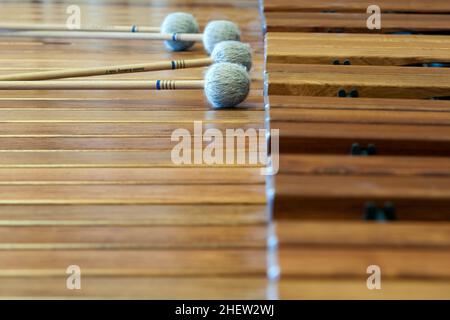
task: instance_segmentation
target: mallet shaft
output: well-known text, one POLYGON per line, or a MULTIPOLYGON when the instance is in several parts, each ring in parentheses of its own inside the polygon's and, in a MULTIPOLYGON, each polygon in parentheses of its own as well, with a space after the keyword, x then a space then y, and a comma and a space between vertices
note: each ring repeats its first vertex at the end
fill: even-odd
POLYGON ((126 26, 94 26, 82 27, 79 29, 69 29, 66 25, 60 24, 31 24, 9 23, 0 23, 0 30, 2 29, 12 31, 71 31, 69 32, 78 31, 82 31, 91 32, 95 31, 112 32, 134 32, 132 33, 143 32, 156 33, 160 32, 160 27, 136 26, 138 25, 126 26))
POLYGON ((114 32, 88 31, 7 31, 5 32, 0 32, 0 36, 7 37, 19 37, 44 38, 85 39, 120 39, 143 40, 165 40, 188 41, 203 41, 203 34, 179 34, 149 33, 136 33, 114 32))
POLYGON ((102 81, 96 80, 98 81, 0 81, 0 90, 183 90, 204 89, 204 80, 106 80, 102 81))
POLYGON ((25 73, 0 76, 0 81, 36 80, 41 80, 56 79, 77 77, 107 75, 142 72, 188 68, 202 67, 211 65, 213 61, 209 56, 208 58, 184 60, 162 61, 150 63, 113 66, 98 67, 90 68, 83 68, 49 71, 25 73))

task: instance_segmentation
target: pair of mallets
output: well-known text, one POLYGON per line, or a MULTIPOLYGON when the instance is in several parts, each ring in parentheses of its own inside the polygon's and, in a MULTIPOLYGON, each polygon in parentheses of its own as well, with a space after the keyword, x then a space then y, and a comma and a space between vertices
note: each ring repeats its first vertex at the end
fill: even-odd
MULTIPOLYGON (((211 53, 211 57, 201 59, 183 60, 94 68, 85 68, 56 71, 39 72, 0 76, 0 90, 14 90, 59 89, 63 90, 76 89, 123 89, 127 90, 138 89, 172 90, 181 89, 204 89, 207 98, 212 105, 217 108, 232 107, 243 101, 249 93, 250 81, 247 71, 251 68, 251 51, 249 46, 240 42, 240 31, 234 23, 227 21, 213 21, 208 24, 203 35, 197 34, 185 34, 184 31, 198 31, 198 25, 193 16, 185 13, 174 13, 167 16, 159 30, 174 32, 170 40, 166 40, 166 33, 156 34, 139 34, 140 39, 164 39, 168 48, 175 51, 184 50, 193 45, 193 40, 202 38, 206 50, 211 53), (208 66, 214 63, 207 72, 204 80, 111 81, 44 81, 34 82, 28 80, 42 80, 101 75, 151 71, 208 66)), ((97 38, 99 32, 93 31, 63 31, 21 31, 19 32, 7 32, 7 36, 48 37, 66 37, 97 38)), ((114 39, 118 35, 122 37, 136 34, 100 32, 103 38, 109 38, 114 39)), ((0 26, 3 30, 6 26, 0 26)))

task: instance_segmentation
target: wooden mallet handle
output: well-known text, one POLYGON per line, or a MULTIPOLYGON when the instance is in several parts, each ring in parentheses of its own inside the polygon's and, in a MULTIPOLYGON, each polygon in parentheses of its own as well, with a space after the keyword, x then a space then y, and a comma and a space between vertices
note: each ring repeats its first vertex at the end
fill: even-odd
POLYGON ((95 81, 0 81, 0 90, 183 90, 204 89, 204 80, 119 80, 106 80, 102 81, 99 80, 95 81))
POLYGON ((208 57, 207 58, 186 60, 180 60, 164 61, 149 63, 112 66, 70 69, 50 71, 36 72, 7 75, 0 75, 0 81, 36 80, 42 80, 68 78, 90 76, 108 75, 117 74, 143 72, 163 70, 169 70, 187 68, 191 68, 207 66, 211 65, 214 61, 208 57))
POLYGON ((162 40, 185 41, 203 41, 203 34, 181 34, 173 33, 175 34, 155 33, 130 33, 120 32, 76 31, 6 31, 4 32, 0 32, 0 36, 5 37, 21 37, 44 38, 85 39, 114 39, 149 40, 162 40))
POLYGON ((66 25, 60 24, 31 24, 9 23, 0 23, 0 29, 12 31, 67 31, 71 32, 76 31, 82 31, 91 32, 95 31, 110 32, 126 32, 135 33, 139 32, 158 33, 160 32, 160 27, 136 26, 138 25, 126 26, 108 26, 104 27, 100 26, 96 27, 95 26, 85 27, 78 29, 69 29, 66 25))

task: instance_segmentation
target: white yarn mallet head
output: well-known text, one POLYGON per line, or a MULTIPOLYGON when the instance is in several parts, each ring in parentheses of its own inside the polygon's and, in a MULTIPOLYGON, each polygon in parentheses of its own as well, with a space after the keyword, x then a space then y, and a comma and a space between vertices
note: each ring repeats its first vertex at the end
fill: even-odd
POLYGON ((203 33, 203 43, 204 47, 208 54, 211 54, 217 44, 221 42, 231 40, 236 41, 240 41, 240 31, 237 25, 230 21, 222 20, 218 20, 216 21, 212 21, 207 24, 203 33))
POLYGON ((233 63, 243 66, 250 72, 252 65, 252 53, 251 48, 249 44, 237 41, 231 40, 227 40, 216 44, 211 54, 212 60, 216 63, 226 62, 233 63))
POLYGON ((213 65, 206 71, 205 78, 204 91, 207 98, 211 105, 215 108, 228 108, 236 106, 246 99, 249 93, 251 80, 245 68, 246 67, 231 63, 218 63, 213 65))
MULTIPOLYGON (((175 39, 176 34, 194 34, 199 33, 199 27, 197 22, 194 16, 190 14, 182 12, 176 12, 168 15, 164 20, 160 28, 161 33, 169 34, 173 34, 175 39)), ((167 49, 173 51, 183 51, 188 49, 196 43, 193 41, 181 41, 167 40, 164 42, 167 49)))

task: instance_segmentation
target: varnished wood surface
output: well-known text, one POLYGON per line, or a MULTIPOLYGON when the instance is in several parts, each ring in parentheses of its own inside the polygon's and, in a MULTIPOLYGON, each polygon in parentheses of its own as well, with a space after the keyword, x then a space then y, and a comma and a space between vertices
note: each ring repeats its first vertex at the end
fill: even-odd
POLYGON ((350 154, 351 148, 354 143, 359 143, 364 149, 370 144, 375 144, 378 155, 402 155, 425 156, 450 156, 448 139, 450 132, 449 128, 445 126, 427 126, 376 124, 342 123, 304 123, 300 125, 290 122, 273 122, 271 127, 280 129, 280 148, 282 152, 315 154, 335 154, 346 155, 350 154))
POLYGON ((263 1, 266 35, 266 90, 271 129, 280 129, 280 169, 269 185, 273 188, 274 215, 279 244, 279 262, 281 277, 278 286, 280 299, 444 299, 450 295, 448 267, 449 239, 448 221, 450 216, 448 186, 449 150, 447 113, 450 109, 449 101, 431 100, 426 98, 450 95, 449 87, 445 89, 448 69, 416 67, 426 63, 448 61, 448 35, 402 35, 380 34, 395 31, 412 31, 430 33, 445 33, 448 28, 447 10, 441 1, 386 1, 378 4, 383 12, 382 30, 368 30, 366 9, 370 4, 363 1, 268 1, 263 1), (394 220, 381 223, 366 220, 366 208, 370 203, 380 209, 387 205, 394 206, 394 220), (366 284, 368 277, 367 266, 378 265, 381 271, 381 290, 369 290, 366 284), (369 145, 375 145, 375 155, 363 156, 349 155, 354 143, 364 149, 369 145), (358 90, 358 98, 337 97, 339 90, 358 90))
POLYGON ((403 32, 414 32, 430 34, 438 33, 445 33, 450 31, 449 16, 444 14, 418 14, 412 13, 408 14, 396 13, 384 13, 382 17, 381 29, 368 30, 367 25, 367 20, 372 15, 362 11, 351 13, 300 12, 265 12, 265 30, 269 32, 338 32, 361 33, 380 33, 403 32))
POLYGON ((359 98, 392 98, 415 99, 426 99, 450 96, 450 72, 448 68, 428 68, 408 67, 356 66, 297 65, 285 64, 275 65, 271 64, 268 68, 267 80, 268 84, 267 93, 271 95, 327 96, 338 97, 340 90, 344 90, 348 93, 352 90, 357 90, 359 98))
POLYGON ((450 174, 450 160, 445 157, 424 157, 384 156, 363 157, 355 156, 323 155, 293 154, 282 154, 280 157, 280 174, 303 175, 324 175, 347 176, 403 176, 437 177, 447 178, 450 174))
MULTIPOLYGON (((270 217, 266 199, 265 178, 260 176, 260 164, 189 165, 177 166, 171 160, 171 150, 177 143, 170 140, 174 129, 183 128, 193 132, 193 121, 202 121, 204 129, 261 129, 266 127, 262 93, 263 45, 257 1, 234 1, 224 4, 217 1, 159 1, 151 3, 136 1, 80 1, 83 25, 139 25, 158 26, 169 12, 186 11, 195 15, 202 29, 212 19, 229 19, 237 23, 242 31, 242 40, 250 43, 254 52, 251 92, 247 101, 234 110, 212 110, 201 91, 152 92, 140 91, 1 91, 0 96, 0 164, 0 187, 4 187, 0 209, 1 266, 0 293, 1 298, 27 297, 48 298, 185 298, 267 298, 270 287, 267 277, 268 238, 272 237, 267 226, 270 217), (71 264, 81 265, 83 283, 81 293, 66 289, 66 268, 71 264)), ((206 55, 200 43, 188 52, 168 53, 160 41, 142 41, 0 38, 2 74, 146 62, 163 60, 200 58, 206 55)), ((3 0, 0 18, 6 22, 43 23, 65 23, 67 1, 42 2, 24 1, 19 3, 3 0)), ((95 79, 202 79, 205 68, 101 77, 95 79)))
MULTIPOLYGON (((318 0, 313 2, 305 0, 264 0, 264 9, 266 12, 275 11, 311 11, 315 12, 319 11, 358 12, 365 12, 371 3, 364 0, 350 0, 344 1, 318 0)), ((381 8, 383 12, 388 11, 413 12, 429 12, 446 13, 450 12, 450 7, 448 2, 444 0, 433 0, 425 2, 418 0, 382 0, 377 2, 377 5, 381 8)))
POLYGON ((195 204, 152 204, 106 205, 80 204, 76 205, 70 204, 24 204, 0 205, 0 225, 5 226, 143 226, 178 225, 186 226, 205 225, 209 226, 218 225, 246 225, 265 224, 269 222, 269 213, 265 204, 249 205, 230 203, 232 204, 205 204, 201 205, 195 204))
POLYGON ((370 157, 321 155, 281 154, 280 172, 275 178, 275 215, 280 218, 309 219, 363 219, 364 205, 370 201, 374 201, 380 205, 389 201, 395 204, 397 218, 401 220, 448 220, 449 213, 446 209, 449 198, 445 193, 448 174, 445 170, 448 166, 446 158, 408 157, 382 157, 378 156, 370 157))
POLYGON ((367 267, 371 265, 376 265, 380 266, 384 278, 408 278, 431 279, 449 279, 450 275, 448 267, 449 259, 448 250, 432 249, 421 250, 419 249, 374 249, 368 250, 367 248, 359 249, 352 248, 348 249, 306 248, 281 248, 279 253, 280 265, 283 271, 284 277, 303 277, 358 278, 363 281, 368 277, 366 271, 367 267))
POLYGON ((309 247, 322 246, 330 248, 347 248, 351 247, 358 248, 366 247, 371 248, 396 248, 400 249, 413 248, 435 248, 448 249, 450 245, 450 224, 447 222, 406 222, 402 221, 387 223, 375 223, 359 221, 335 221, 331 222, 323 221, 277 221, 276 227, 279 243, 282 247, 311 246, 309 247))
POLYGON ((217 249, 230 248, 265 249, 269 238, 274 236, 269 234, 267 227, 263 225, 245 226, 192 226, 188 228, 181 226, 167 226, 149 227, 135 226, 131 227, 115 226, 105 228, 96 226, 86 227, 69 226, 65 227, 27 226, 22 227, 16 226, 0 227, 0 250, 35 249, 39 250, 48 249, 178 249, 217 249))
MULTIPOLYGON (((276 120, 289 121, 287 120, 297 121, 303 119, 305 115, 301 117, 296 117, 294 112, 302 112, 303 110, 320 111, 335 111, 336 117, 341 112, 352 111, 356 112, 371 111, 373 112, 378 111, 380 115, 388 115, 392 117, 397 116, 399 120, 405 117, 410 121, 417 121, 419 124, 420 118, 428 116, 428 112, 435 116, 436 112, 445 118, 450 109, 450 102, 445 100, 422 100, 400 99, 370 99, 366 98, 352 99, 337 99, 333 97, 304 97, 300 98, 293 96, 287 96, 271 95, 268 99, 271 108, 270 115, 276 120), (420 117, 408 117, 410 111, 412 115, 417 115, 420 111, 420 117), (290 115, 284 115, 289 111, 290 115)), ((439 124, 434 122, 432 124, 439 124)))
POLYGON ((448 124, 446 120, 450 105, 448 101, 442 100, 390 99, 366 98, 350 99, 326 97, 310 97, 284 96, 271 95, 269 99, 271 122, 272 128, 279 128, 281 137, 280 144, 282 152, 303 153, 338 154, 342 155, 349 154, 353 143, 359 143, 363 148, 371 143, 376 145, 378 155, 407 155, 439 157, 448 155, 449 145, 446 139, 448 135, 448 124))
POLYGON ((383 224, 345 221, 339 222, 291 221, 278 221, 276 229, 281 249, 280 258, 282 272, 278 287, 280 299, 444 299, 450 295, 450 285, 445 266, 448 262, 449 234, 448 223, 438 222, 398 222, 383 224), (370 275, 365 272, 368 265, 378 265, 381 270, 381 290, 369 290, 365 282, 370 275))
POLYGON ((225 297, 231 299, 266 299, 276 297, 276 294, 271 295, 271 291, 276 292, 275 285, 271 285, 265 278, 221 277, 137 277, 102 276, 98 277, 84 277, 81 286, 83 290, 66 290, 65 277, 28 277, 24 282, 22 277, 1 278, 0 297, 4 299, 103 299, 221 299, 225 297))
POLYGON ((249 250, 229 249, 214 250, 210 249, 195 249, 191 250, 176 249, 172 250, 43 250, 10 250, 2 252, 2 258, 0 262, 0 273, 1 277, 12 276, 64 276, 69 265, 78 264, 86 276, 115 276, 152 277, 179 276, 241 276, 266 277, 267 250, 247 249, 249 250))
POLYGON ((362 222, 298 222, 277 222, 277 232, 281 246, 280 261, 283 270, 279 284, 280 299, 444 299, 450 295, 450 285, 446 265, 448 256, 449 236, 448 223, 400 222, 381 224, 362 222), (366 268, 371 265, 379 266, 381 271, 381 290, 369 290, 365 282, 371 274, 366 273, 366 268), (335 294, 338 289, 339 295, 335 294))
POLYGON ((158 168, 108 168, 103 167, 99 168, 14 168, 0 168, 0 185, 16 185, 35 184, 39 185, 54 184, 101 184, 134 185, 145 184, 149 185, 170 184, 224 184, 265 184, 265 178, 252 168, 237 168, 233 169, 227 168, 158 168))
POLYGON ((409 299, 414 300, 440 300, 449 299, 450 295, 450 282, 446 280, 420 279, 416 280, 400 279, 385 279, 381 285, 381 290, 369 290, 364 279, 351 280, 347 279, 329 279, 325 280, 307 279, 281 279, 279 286, 279 297, 282 299, 320 299, 343 300, 387 300, 409 299))
POLYGON ((328 175, 291 175, 279 174, 274 180, 276 191, 274 209, 276 217, 284 219, 325 219, 338 220, 345 219, 360 220, 364 219, 365 208, 367 204, 372 202, 377 206, 382 207, 387 203, 392 203, 395 207, 395 215, 397 220, 443 220, 448 221, 450 217, 450 212, 448 208, 450 201, 448 178, 391 176, 350 176, 328 175))
POLYGON ((265 186, 233 185, 220 185, 213 188, 207 185, 160 185, 153 188, 147 185, 35 185, 0 185, 0 191, 2 195, 1 204, 123 204, 205 204, 218 203, 227 204, 231 203, 252 204, 265 204, 265 186))
POLYGON ((273 63, 332 64, 336 59, 342 63, 347 60, 354 65, 410 65, 437 62, 445 63, 450 61, 450 56, 448 51, 450 40, 445 36, 421 35, 397 35, 355 34, 341 33, 337 34, 329 33, 289 33, 267 32, 266 37, 267 63, 273 63))

